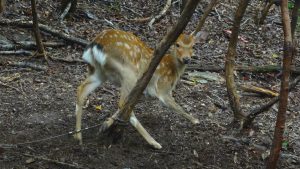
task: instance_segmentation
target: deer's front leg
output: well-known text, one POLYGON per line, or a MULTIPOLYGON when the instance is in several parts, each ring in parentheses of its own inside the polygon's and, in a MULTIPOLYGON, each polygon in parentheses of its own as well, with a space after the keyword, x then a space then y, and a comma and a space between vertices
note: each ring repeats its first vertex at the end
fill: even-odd
POLYGON ((166 106, 170 108, 178 114, 184 117, 189 120, 194 124, 198 124, 201 122, 198 119, 189 114, 185 112, 183 108, 178 104, 177 104, 172 96, 168 95, 162 95, 164 96, 159 96, 159 98, 166 106))
POLYGON ((162 147, 158 142, 153 139, 153 138, 145 129, 141 124, 132 111, 131 115, 130 120, 131 125, 135 127, 136 129, 142 136, 153 148, 157 149, 161 149, 162 147))

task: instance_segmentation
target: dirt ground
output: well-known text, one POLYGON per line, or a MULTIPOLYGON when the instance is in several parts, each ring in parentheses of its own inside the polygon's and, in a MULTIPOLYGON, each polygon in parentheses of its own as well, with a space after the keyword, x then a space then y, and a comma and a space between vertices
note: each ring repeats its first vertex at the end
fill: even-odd
MULTIPOLYGON (((144 126, 157 141, 164 147, 160 150, 154 150, 145 142, 132 126, 128 125, 122 138, 114 143, 108 134, 97 135, 98 128, 88 130, 83 132, 84 143, 81 147, 70 135, 34 143, 21 145, 14 148, 7 148, 2 144, 14 144, 46 138, 67 133, 75 129, 75 98, 76 88, 85 77, 86 65, 79 63, 54 62, 46 72, 24 67, 0 65, 0 81, 6 85, 0 85, 0 168, 7 169, 14 168, 18 169, 27 168, 119 168, 123 169, 154 168, 170 168, 174 169, 193 168, 221 169, 225 168, 256 169, 265 167, 266 157, 271 146, 278 104, 274 105, 270 110, 257 117, 251 129, 241 132, 228 127, 233 118, 228 102, 224 80, 211 81, 189 85, 183 80, 179 81, 174 94, 177 101, 190 113, 200 119, 200 125, 193 125, 188 121, 174 114, 157 100, 143 96, 135 108, 136 115, 144 126), (217 102, 224 106, 215 106, 217 102)), ((145 17, 158 13, 163 8, 165 1, 158 0, 148 1, 143 0, 137 1, 130 0, 119 3, 110 0, 96 1, 79 1, 78 9, 76 13, 62 22, 58 21, 59 5, 58 1, 47 0, 38 2, 38 10, 41 23, 46 24, 65 33, 91 41, 97 33, 106 28, 116 27, 123 30, 131 31, 153 47, 176 21, 179 14, 179 7, 178 3, 173 4, 165 17, 154 24, 153 30, 147 27, 147 22, 143 23, 135 22, 129 19, 145 17)), ((282 29, 278 6, 272 10, 264 25, 258 28, 254 23, 253 18, 257 1, 252 1, 243 21, 240 35, 249 42, 239 42, 237 64, 250 65, 268 65, 281 63, 283 45, 282 40, 282 29)), ((204 30, 209 32, 208 40, 203 44, 195 45, 196 57, 194 64, 211 65, 223 65, 229 39, 223 31, 231 28, 236 2, 231 7, 227 1, 222 2, 208 18, 204 30)), ((286 144, 283 148, 278 167, 282 169, 295 169, 300 168, 300 132, 299 128, 300 106, 300 85, 290 93, 285 136, 286 144)), ((117 111, 118 89, 109 83, 107 83, 89 96, 89 106, 84 110, 83 121, 83 127, 91 126, 102 123, 105 117, 117 111), (96 108, 101 105, 102 111, 96 108)), ((278 91, 280 87, 280 77, 277 72, 273 73, 255 74, 244 72, 236 72, 237 84, 250 84, 278 91)), ((8 0, 8 9, 1 18, 30 20, 30 2, 18 0, 8 0)), ((72 60, 80 58, 84 47, 74 44, 69 44, 62 47, 45 48, 48 55, 72 60)), ((0 29, 1 40, 16 42, 23 40, 32 40, 32 30, 14 27, 2 27, 0 29)), ((260 97, 240 91, 242 107, 245 112, 265 103, 271 98, 260 97)), ((32 59, 28 60, 28 56, 12 55, 0 55, 0 61, 21 61, 26 60, 41 65, 46 65, 42 59, 32 59)), ((206 4, 202 1, 187 28, 187 32, 192 32, 206 4)), ((44 41, 62 41, 49 34, 42 33, 44 41)), ((299 66, 300 60, 298 55, 295 59, 295 64, 299 66)), ((219 76, 224 77, 224 72, 218 72, 219 76)), ((188 75, 184 74, 184 79, 188 79, 188 75)))

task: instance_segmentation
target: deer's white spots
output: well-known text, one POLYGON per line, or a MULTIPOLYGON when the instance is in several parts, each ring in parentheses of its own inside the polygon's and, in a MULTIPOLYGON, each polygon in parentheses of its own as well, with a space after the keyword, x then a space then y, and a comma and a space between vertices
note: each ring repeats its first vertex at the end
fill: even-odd
POLYGON ((132 50, 129 52, 129 54, 132 58, 134 54, 134 52, 132 50))
POLYGON ((116 42, 116 46, 120 46, 118 47, 123 46, 123 43, 121 42, 116 42))
POLYGON ((171 70, 168 70, 167 73, 167 75, 171 75, 172 71, 171 73, 171 70))
POLYGON ((128 43, 124 43, 125 49, 126 47, 129 51, 131 49, 130 45, 128 43))

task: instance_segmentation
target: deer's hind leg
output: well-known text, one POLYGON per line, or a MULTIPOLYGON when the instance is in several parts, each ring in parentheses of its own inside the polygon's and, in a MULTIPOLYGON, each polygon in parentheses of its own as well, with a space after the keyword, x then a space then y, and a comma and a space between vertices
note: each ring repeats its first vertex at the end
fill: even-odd
POLYGON ((89 65, 88 69, 89 69, 88 77, 81 83, 77 90, 76 112, 75 114, 76 116, 76 126, 75 131, 79 132, 75 134, 74 133, 74 138, 78 140, 81 145, 82 143, 82 135, 80 131, 81 129, 81 125, 82 115, 84 103, 88 95, 91 93, 105 81, 103 80, 105 80, 103 76, 101 76, 102 74, 100 70, 96 70, 92 67, 89 65))

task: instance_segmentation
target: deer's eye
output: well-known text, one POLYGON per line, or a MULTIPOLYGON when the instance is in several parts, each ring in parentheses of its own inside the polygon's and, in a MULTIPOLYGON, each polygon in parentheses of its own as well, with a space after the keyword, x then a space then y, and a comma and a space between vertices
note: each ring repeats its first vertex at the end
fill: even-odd
POLYGON ((178 49, 180 46, 177 42, 175 45, 178 49))

